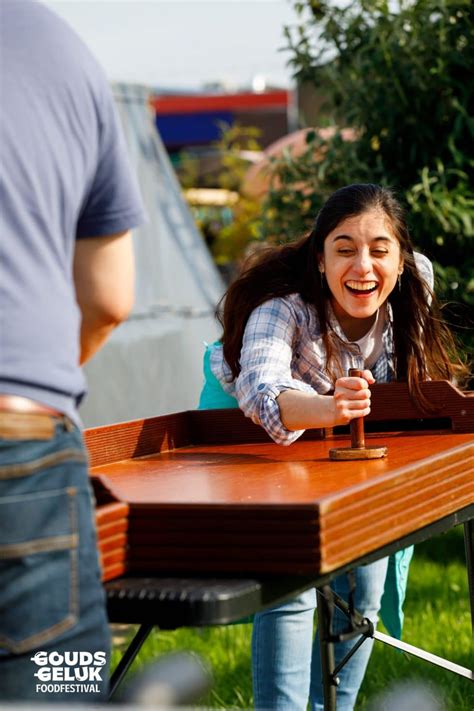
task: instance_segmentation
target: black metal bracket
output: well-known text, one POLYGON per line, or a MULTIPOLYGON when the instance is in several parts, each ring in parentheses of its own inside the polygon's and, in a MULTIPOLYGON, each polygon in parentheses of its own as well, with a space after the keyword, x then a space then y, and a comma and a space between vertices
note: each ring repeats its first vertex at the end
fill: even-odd
MULTIPOLYGON (((319 616, 320 624, 320 633, 322 649, 322 666, 325 671, 326 678, 329 682, 330 687, 336 688, 339 684, 338 674, 357 651, 367 638, 373 638, 375 630, 373 623, 368 618, 364 618, 354 607, 353 601, 355 590, 355 579, 351 571, 349 571, 349 602, 345 602, 342 598, 335 593, 329 585, 317 590, 319 594, 318 607, 322 608, 319 616), (360 637, 338 665, 334 667, 334 654, 332 644, 349 640, 356 637, 360 637), (349 624, 347 629, 337 633, 332 633, 332 626, 335 606, 348 617, 349 624)), ((331 704, 336 702, 328 699, 328 708, 332 708, 331 704)))
POLYGON ((144 623, 139 628, 135 636, 131 642, 123 656, 120 660, 110 679, 109 688, 109 701, 113 698, 118 688, 142 646, 148 637, 154 626, 152 623, 144 623))

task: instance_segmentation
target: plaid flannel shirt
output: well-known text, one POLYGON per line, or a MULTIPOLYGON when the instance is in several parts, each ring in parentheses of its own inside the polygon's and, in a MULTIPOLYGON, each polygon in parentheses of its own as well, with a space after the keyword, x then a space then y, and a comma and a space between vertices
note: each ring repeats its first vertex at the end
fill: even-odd
MULTIPOLYGON (((236 397, 240 408, 254 422, 262 426, 276 443, 288 445, 300 437, 304 430, 290 431, 282 424, 277 398, 281 392, 290 389, 311 393, 328 394, 334 389, 334 383, 325 372, 326 354, 316 309, 305 302, 299 294, 291 294, 285 297, 270 299, 258 307, 251 313, 245 329, 240 359, 241 371, 237 378, 233 379, 230 369, 223 357, 222 348, 216 348, 211 355, 210 365, 213 373, 227 393, 236 397)), ((347 340, 331 308, 329 306, 329 334, 337 351, 344 374, 351 368, 364 368, 365 364, 358 345, 347 340)), ((394 375, 394 349, 392 329, 392 309, 388 303, 385 310, 385 321, 382 337, 382 352, 371 371, 377 382, 388 382, 394 375)), ((416 254, 417 268, 431 289, 433 284, 433 272, 431 263, 424 255, 416 254)))

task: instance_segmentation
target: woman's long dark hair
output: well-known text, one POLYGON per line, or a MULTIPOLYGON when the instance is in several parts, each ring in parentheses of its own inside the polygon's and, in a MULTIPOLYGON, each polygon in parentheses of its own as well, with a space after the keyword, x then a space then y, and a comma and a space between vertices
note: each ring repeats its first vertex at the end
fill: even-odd
POLYGON ((218 317, 223 328, 222 340, 224 356, 235 378, 240 372, 239 361, 244 331, 250 314, 255 308, 269 299, 299 293, 305 301, 316 309, 327 354, 326 371, 333 381, 343 374, 328 322, 327 306, 330 295, 327 285, 322 284, 317 266, 326 237, 345 219, 357 216, 371 209, 383 210, 390 222, 394 234, 399 242, 404 264, 400 290, 395 288, 389 296, 393 311, 393 335, 394 339, 396 379, 408 381, 409 390, 424 410, 430 407, 421 393, 420 382, 427 379, 452 379, 465 374, 467 370, 457 356, 453 338, 440 317, 435 297, 416 268, 410 236, 402 208, 390 189, 371 184, 354 184, 340 189, 331 195, 319 212, 312 231, 297 242, 265 250, 232 284, 223 298, 224 306, 218 317))

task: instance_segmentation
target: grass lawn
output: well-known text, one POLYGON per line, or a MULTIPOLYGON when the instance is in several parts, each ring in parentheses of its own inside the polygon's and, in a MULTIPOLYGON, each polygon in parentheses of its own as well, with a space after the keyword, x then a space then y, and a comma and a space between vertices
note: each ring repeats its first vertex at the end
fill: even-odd
MULTIPOLYGON (((404 640, 465 667, 473 668, 473 651, 462 526, 417 546, 411 567, 405 609, 404 640)), ((218 708, 248 709, 252 707, 252 695, 250 665, 251 625, 232 625, 226 627, 183 629, 172 632, 153 631, 134 663, 134 669, 171 651, 183 650, 194 651, 211 665, 214 677, 214 686, 208 698, 203 700, 203 706, 218 708)), ((474 684, 466 679, 376 642, 365 679, 359 695, 357 709, 365 709, 369 700, 398 680, 421 680, 436 688, 438 697, 443 697, 448 711, 472 711, 474 707, 474 684)), ((114 650, 112 664, 116 665, 125 645, 120 643, 114 650)), ((136 628, 129 628, 128 638, 134 634, 136 628)))

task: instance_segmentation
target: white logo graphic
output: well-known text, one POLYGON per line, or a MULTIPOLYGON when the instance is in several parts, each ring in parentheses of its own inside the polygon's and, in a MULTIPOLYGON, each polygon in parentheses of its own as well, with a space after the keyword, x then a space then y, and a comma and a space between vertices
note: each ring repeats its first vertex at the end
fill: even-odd
POLYGON ((98 682, 102 682, 101 669, 106 663, 106 653, 100 651, 92 653, 88 651, 59 653, 55 651, 51 652, 39 651, 30 659, 40 668, 33 674, 41 683, 36 684, 36 693, 100 693, 100 687, 98 682))

